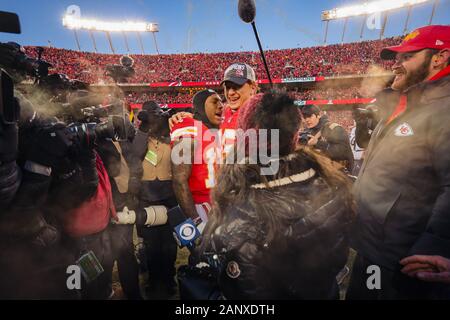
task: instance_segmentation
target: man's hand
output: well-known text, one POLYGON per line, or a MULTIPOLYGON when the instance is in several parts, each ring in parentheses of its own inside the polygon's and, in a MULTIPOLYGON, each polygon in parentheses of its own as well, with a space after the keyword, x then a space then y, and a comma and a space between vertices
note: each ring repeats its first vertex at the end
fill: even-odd
POLYGON ((446 283, 450 284, 450 260, 440 256, 415 255, 403 259, 399 262, 404 266, 401 271, 411 277, 416 277, 421 280, 431 282, 437 282, 446 283))
POLYGON ((193 118, 193 114, 188 112, 179 112, 175 114, 168 120, 169 122, 169 127, 171 130, 173 126, 183 120, 183 118, 190 117, 188 118, 193 118))
POLYGON ((310 146, 314 146, 318 143, 318 139, 317 136, 313 135, 309 135, 307 136, 311 139, 309 139, 307 145, 310 146))

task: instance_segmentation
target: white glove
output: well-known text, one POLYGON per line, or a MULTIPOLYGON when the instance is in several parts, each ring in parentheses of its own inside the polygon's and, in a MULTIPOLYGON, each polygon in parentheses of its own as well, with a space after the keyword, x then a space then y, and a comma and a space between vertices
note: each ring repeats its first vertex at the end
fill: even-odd
POLYGON ((118 224, 134 224, 136 221, 136 214, 134 210, 129 210, 128 207, 124 207, 123 211, 117 212, 117 220, 113 220, 113 223, 118 224))

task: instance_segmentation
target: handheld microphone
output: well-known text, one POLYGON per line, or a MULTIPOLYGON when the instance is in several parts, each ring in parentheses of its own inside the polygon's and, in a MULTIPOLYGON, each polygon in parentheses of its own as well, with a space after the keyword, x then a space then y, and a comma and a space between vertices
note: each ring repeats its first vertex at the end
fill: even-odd
POLYGON ((187 247, 192 250, 195 246, 195 241, 201 234, 196 225, 194 221, 190 218, 186 218, 180 206, 176 206, 168 211, 167 215, 169 225, 174 229, 173 233, 176 241, 179 247, 187 247))

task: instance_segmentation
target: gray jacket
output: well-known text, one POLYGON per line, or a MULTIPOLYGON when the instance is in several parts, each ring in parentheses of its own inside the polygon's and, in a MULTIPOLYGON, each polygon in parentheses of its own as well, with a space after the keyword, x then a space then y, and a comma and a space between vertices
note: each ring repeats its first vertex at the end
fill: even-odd
MULTIPOLYGON (((354 188, 358 216, 354 234, 354 245, 360 254, 377 264, 391 270, 399 269, 399 260, 413 254, 434 254, 450 257, 450 75, 435 81, 422 83, 412 87, 407 91, 408 103, 407 111, 387 125, 385 116, 375 129, 365 155, 365 160, 354 188)), ((379 107, 386 115, 391 114, 398 101, 398 95, 391 90, 387 90, 377 99, 379 107)))

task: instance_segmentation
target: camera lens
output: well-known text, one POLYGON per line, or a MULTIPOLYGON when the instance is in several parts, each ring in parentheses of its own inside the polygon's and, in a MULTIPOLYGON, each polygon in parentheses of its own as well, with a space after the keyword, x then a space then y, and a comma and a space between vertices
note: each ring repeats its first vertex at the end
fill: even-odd
POLYGON ((73 124, 69 126, 68 125, 68 129, 77 142, 76 145, 78 145, 82 148, 93 148, 96 138, 97 123, 84 123, 79 125, 73 124))

